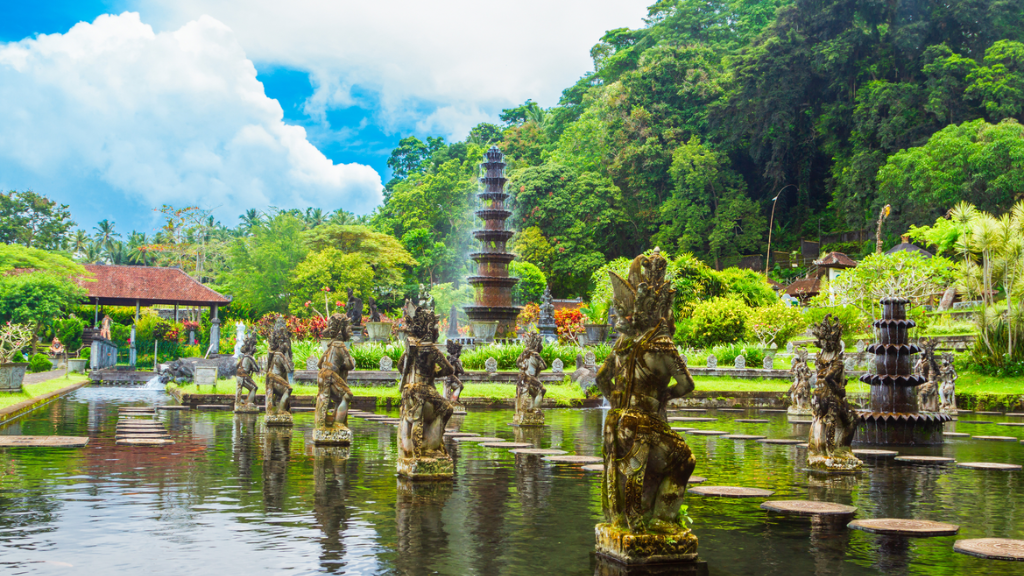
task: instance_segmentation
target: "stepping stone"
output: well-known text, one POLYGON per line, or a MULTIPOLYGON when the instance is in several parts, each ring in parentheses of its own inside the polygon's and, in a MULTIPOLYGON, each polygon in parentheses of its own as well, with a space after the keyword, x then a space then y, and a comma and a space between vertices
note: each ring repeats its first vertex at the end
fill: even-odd
POLYGON ((130 440, 166 440, 170 439, 170 436, 166 434, 161 434, 159 435, 119 435, 115 436, 115 441, 130 440))
POLYGON ((1002 412, 994 411, 978 411, 974 413, 976 414, 987 415, 1000 415, 1004 414, 1002 412))
POLYGON ((594 464, 603 462, 603 458, 591 456, 577 455, 556 455, 543 458, 544 460, 552 462, 561 463, 584 464, 594 464))
POLYGON ((449 432, 445 431, 444 436, 449 438, 472 437, 477 437, 480 435, 476 433, 462 432, 449 432))
POLYGON ((551 449, 529 448, 524 448, 522 449, 514 449, 510 451, 515 454, 534 455, 538 455, 542 456, 568 454, 565 450, 551 449))
POLYGON ((758 440, 765 439, 767 436, 759 435, 733 434, 724 436, 725 439, 738 440, 758 440))
POLYGON ((753 488, 730 486, 698 486, 691 489, 689 492, 703 496, 743 498, 753 498, 757 497, 764 498, 771 496, 775 491, 753 488))
POLYGON ((686 432, 690 431, 695 430, 695 428, 687 427, 672 427, 671 429, 678 432, 686 432))
POLYGON ((982 538, 980 539, 969 539, 956 541, 953 548, 955 552, 987 559, 1014 561, 1024 561, 1024 540, 1020 540, 996 538, 982 538))
POLYGON ((493 448, 505 448, 509 449, 516 448, 528 448, 533 446, 533 444, 529 443, 506 442, 502 441, 503 442, 482 442, 480 445, 484 447, 493 448))
POLYGON ((997 425, 1006 426, 1011 426, 1024 427, 1024 423, 1012 422, 999 422, 1001 423, 997 423, 997 425))
POLYGON ((1009 412, 1005 414, 1005 416, 1016 417, 1024 417, 1024 413, 1009 412))
POLYGON ((290 409, 292 413, 296 412, 311 412, 315 411, 315 407, 293 407, 290 409))
POLYGON ((156 409, 163 411, 183 411, 190 410, 190 406, 172 405, 165 405, 161 406, 157 406, 156 409))
POLYGON ((943 432, 943 436, 948 437, 969 437, 970 435, 969 433, 957 432, 943 432))
POLYGON ((0 447, 45 447, 60 448, 83 447, 87 446, 90 437, 54 436, 38 436, 0 435, 0 447))
POLYGON ((694 429, 686 433, 691 435, 706 436, 716 436, 725 435, 729 433, 725 431, 711 430, 704 430, 694 429))
POLYGON ((683 412, 705 412, 708 410, 705 408, 680 408, 682 409, 677 409, 672 411, 683 412))
POLYGON ((855 449, 851 451, 855 456, 877 457, 886 458, 891 457, 895 457, 899 455, 898 451, 870 449, 855 449))
POLYGON ((688 481, 688 484, 699 484, 707 481, 707 477, 697 476, 691 476, 688 481))
POLYGON ((786 413, 789 411, 786 409, 771 409, 764 408, 760 409, 761 412, 774 413, 786 413))
POLYGON ((958 420, 959 423, 968 424, 990 424, 994 423, 992 421, 972 420, 958 420))
POLYGON ((452 438, 457 442, 503 442, 504 439, 496 437, 467 436, 466 436, 461 436, 452 438))
POLYGON ((805 500, 783 500, 779 501, 765 501, 759 507, 772 512, 805 516, 852 516, 856 511, 857 507, 828 502, 805 500))
POLYGON ((958 462, 955 466, 969 469, 990 470, 1022 470, 1022 465, 1000 463, 982 462, 958 462))
POLYGON ((897 456, 894 460, 902 462, 922 464, 946 464, 955 462, 955 458, 932 456, 897 456))
POLYGON ((740 408, 718 408, 715 410, 722 412, 744 412, 747 410, 740 408))
POLYGON ((196 408, 203 411, 222 410, 226 410, 234 408, 230 405, 197 405, 196 408))
POLYGON ((740 423, 769 423, 770 421, 766 419, 736 419, 735 422, 740 423))
POLYGON ((768 438, 764 439, 758 440, 758 442, 766 444, 781 445, 797 445, 802 443, 802 440, 794 439, 783 439, 777 438, 773 439, 768 438))
POLYGON ((115 435, 141 435, 139 436, 148 435, 167 435, 167 431, 163 429, 153 429, 151 430, 117 430, 115 435))
POLYGON ((589 464, 581 467, 584 471, 591 472, 597 472, 604 473, 604 464, 589 464))
POLYGON ((715 418, 689 417, 669 417, 668 420, 670 422, 714 422, 718 420, 715 418))
POLYGON ((174 444, 174 440, 164 439, 143 439, 128 439, 116 440, 115 445, 139 446, 160 446, 174 444))
POLYGON ((848 524, 849 528, 860 530, 875 534, 915 537, 926 537, 955 535, 959 530, 959 525, 923 520, 881 518, 879 519, 863 519, 855 520, 848 524))
POLYGON ((1015 437, 1003 436, 972 436, 972 439, 984 440, 995 441, 1001 441, 1014 442, 1019 440, 1015 437))
POLYGON ((118 407, 119 412, 151 412, 156 408, 152 407, 118 407))
POLYGON ((788 422, 792 424, 810 424, 814 421, 810 419, 788 419, 788 422))
POLYGON ((807 443, 800 443, 795 445, 798 448, 803 449, 807 449, 809 448, 809 444, 807 443))

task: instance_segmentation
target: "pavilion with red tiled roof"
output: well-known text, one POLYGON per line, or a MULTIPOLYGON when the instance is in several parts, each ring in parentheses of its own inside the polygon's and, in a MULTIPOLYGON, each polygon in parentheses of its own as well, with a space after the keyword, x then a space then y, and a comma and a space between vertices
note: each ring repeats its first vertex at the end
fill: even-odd
POLYGON ((211 346, 215 343, 219 348, 219 328, 218 307, 229 304, 231 299, 205 286, 178 268, 86 264, 85 268, 89 275, 79 278, 78 283, 87 290, 87 301, 95 305, 94 330, 99 326, 98 310, 100 305, 119 306, 135 306, 138 321, 140 306, 174 305, 176 312, 179 305, 210 307, 211 329, 211 346))

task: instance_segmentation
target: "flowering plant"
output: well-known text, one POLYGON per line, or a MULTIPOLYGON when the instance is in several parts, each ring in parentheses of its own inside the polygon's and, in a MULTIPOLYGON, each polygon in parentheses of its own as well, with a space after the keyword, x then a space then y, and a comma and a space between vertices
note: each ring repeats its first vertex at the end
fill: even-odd
POLYGON ((32 341, 33 335, 33 331, 29 326, 18 324, 13 324, 9 321, 4 325, 0 327, 0 363, 9 363, 13 357, 32 341))
POLYGON ((556 310, 554 314, 559 342, 568 343, 579 345, 579 335, 585 332, 584 326, 589 320, 579 307, 575 308, 564 308, 556 310))

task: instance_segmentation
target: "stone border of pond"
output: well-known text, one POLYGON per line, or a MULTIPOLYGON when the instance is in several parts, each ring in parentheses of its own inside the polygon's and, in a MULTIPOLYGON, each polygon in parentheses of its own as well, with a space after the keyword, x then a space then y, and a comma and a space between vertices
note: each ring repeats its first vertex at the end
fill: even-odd
POLYGON ((40 408, 62 396, 89 384, 89 380, 84 380, 70 385, 66 387, 45 394, 37 397, 31 398, 16 404, 0 409, 0 428, 31 412, 36 409, 40 408))

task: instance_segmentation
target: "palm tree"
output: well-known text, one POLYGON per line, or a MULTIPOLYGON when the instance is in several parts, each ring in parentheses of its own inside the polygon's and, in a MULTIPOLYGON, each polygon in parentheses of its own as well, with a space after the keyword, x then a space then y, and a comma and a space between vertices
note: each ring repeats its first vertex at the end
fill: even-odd
POLYGON ((324 224, 327 220, 321 208, 307 208, 304 220, 305 220, 307 227, 311 229, 324 224))
POLYGON ((120 234, 115 231, 115 223, 111 222, 107 219, 103 219, 97 223, 97 226, 93 228, 96 232, 95 237, 100 243, 102 248, 106 248, 112 239, 120 237, 120 234))
POLYGON ((246 232, 250 231, 253 227, 260 225, 264 220, 265 217, 263 213, 255 209, 247 209, 243 215, 238 217, 242 221, 241 226, 246 232))
POLYGON ((102 250, 99 242, 93 241, 87 245, 84 251, 83 258, 86 263, 95 264, 101 262, 102 250))
POLYGON ((147 234, 133 231, 130 236, 127 245, 127 258, 128 262, 134 265, 146 266, 150 265, 151 258, 147 249, 149 243, 147 234))
POLYGON ((122 265, 127 263, 128 259, 124 243, 118 240, 112 240, 107 243, 104 253, 105 253, 108 263, 114 265, 122 265))
POLYGON ((90 241, 87 232, 79 228, 72 237, 70 247, 72 252, 79 256, 84 254, 90 241))

